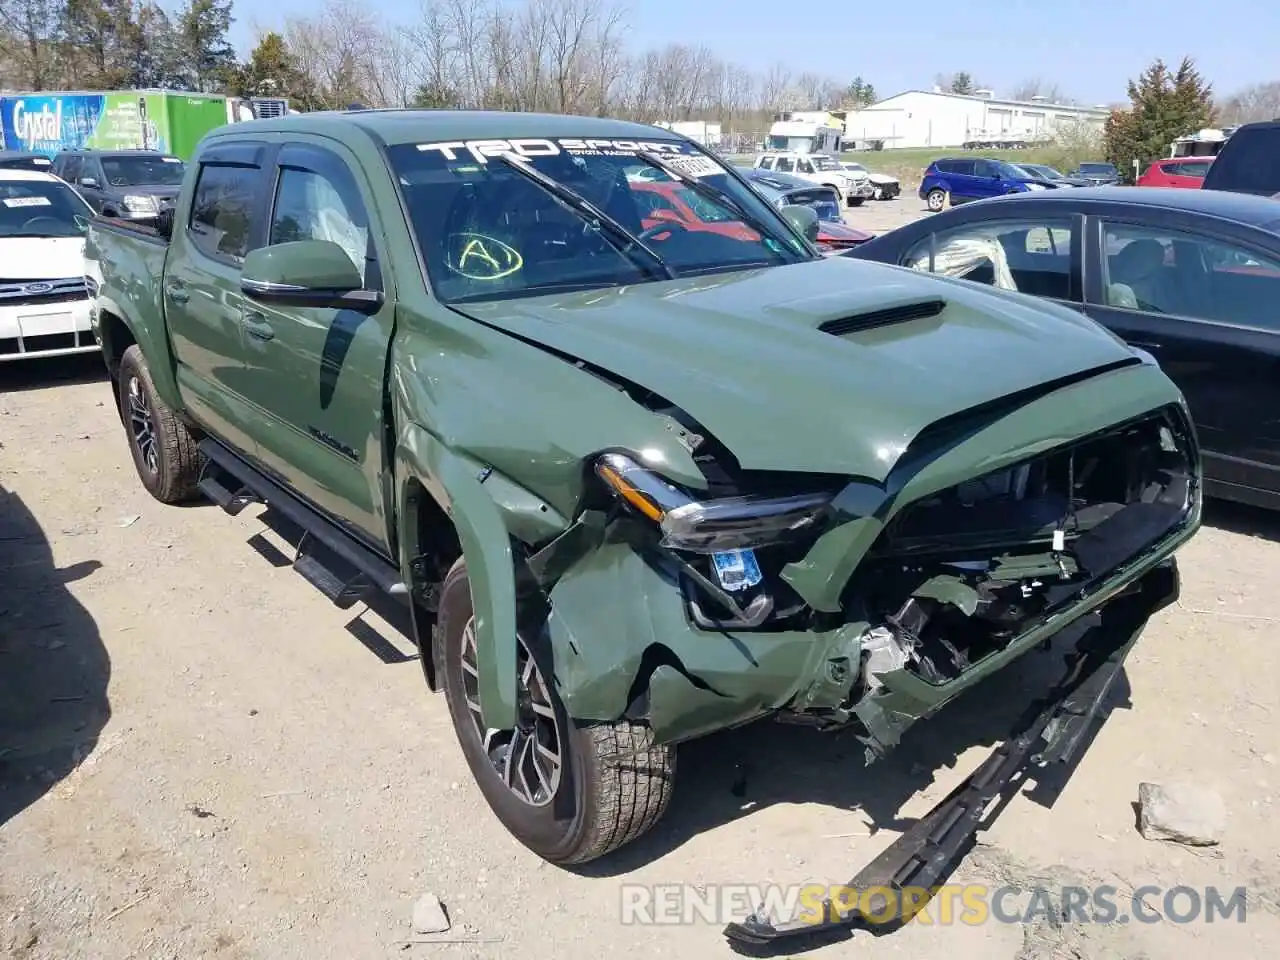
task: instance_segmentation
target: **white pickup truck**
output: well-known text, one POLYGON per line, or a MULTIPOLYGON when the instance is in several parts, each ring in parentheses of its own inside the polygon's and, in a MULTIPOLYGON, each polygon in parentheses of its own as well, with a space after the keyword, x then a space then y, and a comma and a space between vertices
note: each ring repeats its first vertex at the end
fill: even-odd
POLYGON ((846 170, 835 158, 825 154, 810 154, 790 152, 766 152, 756 157, 754 167, 791 174, 835 190, 843 203, 849 206, 858 206, 875 195, 875 188, 867 174, 846 170))

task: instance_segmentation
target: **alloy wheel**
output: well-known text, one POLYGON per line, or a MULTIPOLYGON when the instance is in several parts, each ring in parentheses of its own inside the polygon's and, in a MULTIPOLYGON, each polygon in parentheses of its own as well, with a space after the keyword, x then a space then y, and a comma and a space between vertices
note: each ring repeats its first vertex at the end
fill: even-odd
POLYGON ((128 411, 132 438, 149 472, 154 475, 159 473, 159 451, 153 416, 147 395, 138 377, 132 376, 128 380, 127 389, 128 411))
POLYGON ((554 799, 561 783, 565 738, 551 701, 549 688, 523 640, 519 640, 517 650, 517 720, 515 729, 501 730, 486 727, 482 720, 479 701, 479 678, 474 621, 472 616, 465 625, 462 638, 461 665, 464 697, 482 747, 503 783, 521 801, 533 807, 545 807, 554 799))

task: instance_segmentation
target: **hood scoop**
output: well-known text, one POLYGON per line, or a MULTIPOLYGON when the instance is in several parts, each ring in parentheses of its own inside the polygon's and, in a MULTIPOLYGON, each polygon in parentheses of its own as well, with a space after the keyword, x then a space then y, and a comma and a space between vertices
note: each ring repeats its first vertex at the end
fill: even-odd
POLYGON ((946 302, 940 298, 931 298, 866 312, 865 312, 823 322, 817 329, 832 335, 840 336, 936 316, 946 308, 946 302))

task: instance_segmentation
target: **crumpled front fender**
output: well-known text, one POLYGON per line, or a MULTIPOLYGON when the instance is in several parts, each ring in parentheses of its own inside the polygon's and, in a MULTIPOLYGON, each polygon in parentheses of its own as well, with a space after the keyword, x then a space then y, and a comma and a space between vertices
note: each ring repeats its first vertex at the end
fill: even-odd
MULTIPOLYGON (((516 645, 517 619, 514 559, 510 536, 501 510, 483 486, 481 466, 451 451, 419 425, 409 423, 400 431, 395 458, 396 483, 401 505, 412 501, 411 482, 416 479, 428 490, 452 520, 465 558, 475 620, 481 713, 487 726, 505 730, 516 726, 516 645)), ((399 537, 402 569, 408 570, 418 535, 415 510, 401 510, 399 537)))

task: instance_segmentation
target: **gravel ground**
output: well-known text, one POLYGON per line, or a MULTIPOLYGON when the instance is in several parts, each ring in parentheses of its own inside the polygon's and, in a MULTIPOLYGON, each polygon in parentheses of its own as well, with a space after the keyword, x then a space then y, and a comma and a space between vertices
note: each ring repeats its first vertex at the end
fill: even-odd
MULTIPOLYGON (((716 923, 624 924, 623 885, 842 882, 971 769, 1003 732, 1049 658, 1033 655, 952 709, 945 721, 916 729, 883 766, 864 770, 858 743, 765 722, 684 748, 673 807, 655 832, 606 863, 576 874, 545 865, 513 841, 491 816, 468 776, 441 699, 427 693, 408 641, 374 611, 338 611, 281 562, 281 544, 248 511, 233 520, 214 507, 165 508, 149 498, 137 481, 97 358, 0 367, 0 955, 18 958, 248 958, 507 957, 553 950, 556 958, 729 956, 716 923), (409 944, 412 905, 427 890, 443 899, 453 924, 450 943, 409 944)), ((809 956, 919 957, 945 952, 953 960, 1271 956, 1280 935, 1280 847, 1277 715, 1280 519, 1261 512, 1213 507, 1206 527, 1183 552, 1184 597, 1154 621, 1127 665, 1124 695, 1071 776, 1019 794, 951 879, 975 884, 1115 885, 1122 893, 1146 885, 1248 887, 1247 921, 1099 925, 1040 915, 1025 923, 914 923, 893 934, 815 948, 809 956), (1191 780, 1219 791, 1229 811, 1221 845, 1201 849, 1142 839, 1134 825, 1139 783, 1191 780)), ((919 214, 920 201, 910 197, 851 211, 859 226, 919 214)))

